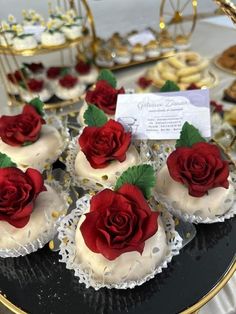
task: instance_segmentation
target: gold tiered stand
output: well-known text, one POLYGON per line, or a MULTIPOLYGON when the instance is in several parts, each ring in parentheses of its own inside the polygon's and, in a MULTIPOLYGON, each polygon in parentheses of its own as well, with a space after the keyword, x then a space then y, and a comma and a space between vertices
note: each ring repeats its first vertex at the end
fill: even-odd
MULTIPOLYGON (((9 88, 9 84, 7 78, 7 74, 12 72, 17 69, 28 92, 31 94, 25 77, 19 62, 18 59, 19 56, 24 57, 30 57, 45 54, 60 52, 61 58, 61 64, 64 65, 65 54, 65 50, 67 50, 69 54, 72 63, 73 60, 73 48, 76 48, 76 55, 80 50, 82 46, 83 50, 83 43, 85 39, 89 39, 94 44, 96 36, 93 16, 89 6, 86 0, 57 0, 57 5, 60 6, 62 5, 65 11, 72 8, 79 14, 82 15, 82 6, 85 12, 84 22, 82 25, 82 36, 77 39, 73 40, 68 40, 62 45, 46 47, 40 44, 34 49, 27 49, 19 51, 14 49, 13 47, 9 45, 6 47, 0 46, 0 76, 2 80, 7 97, 9 106, 16 105, 20 105, 24 103, 20 96, 22 94, 19 87, 19 97, 17 97, 8 93, 9 88)), ((80 96, 75 99, 72 99, 47 103, 45 103, 44 109, 55 109, 64 107, 72 105, 76 103, 80 100, 80 96)), ((49 4, 49 14, 51 9, 51 4, 49 4)), ((94 47, 91 48, 94 54, 94 47)), ((5 36, 5 40, 7 44, 7 39, 5 36)))

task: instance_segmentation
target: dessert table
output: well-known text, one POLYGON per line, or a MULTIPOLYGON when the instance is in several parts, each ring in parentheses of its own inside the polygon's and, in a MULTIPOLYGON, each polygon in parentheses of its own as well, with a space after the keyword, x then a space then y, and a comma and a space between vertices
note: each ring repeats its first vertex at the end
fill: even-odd
MULTIPOLYGON (((0 292, 4 296, 0 296, 0 301, 14 313, 42 313, 73 314, 78 312, 87 314, 102 313, 121 313, 150 314, 159 312, 163 314, 184 313, 193 313, 198 310, 216 294, 232 276, 236 269, 236 260, 235 256, 236 250, 236 217, 225 222, 208 225, 197 225, 197 235, 188 245, 184 247, 179 255, 174 257, 168 268, 148 282, 137 288, 125 290, 103 289, 96 291, 91 288, 87 289, 74 277, 73 272, 66 269, 64 265, 58 262, 58 254, 50 250, 47 246, 43 249, 28 256, 14 259, 0 259, 0 292)), ((212 58, 231 45, 235 44, 235 29, 212 24, 203 21, 198 23, 192 39, 192 49, 206 57, 212 58)), ((132 89, 138 77, 143 74, 147 66, 143 66, 117 71, 118 83, 132 89)), ((218 77, 220 83, 210 91, 211 98, 215 100, 221 100, 223 90, 236 76, 218 70, 212 63, 211 68, 218 77)), ((1 89, 0 113, 7 113, 10 109, 5 105, 6 101, 1 89)), ((223 310, 219 314, 230 313, 230 304, 224 304, 218 300, 218 309, 223 310)), ((217 313, 214 309, 214 302, 207 309, 203 308, 202 313, 217 313)), ((235 277, 228 287, 232 292, 236 287, 235 277)), ((67 107, 66 111, 78 110, 80 103, 72 108, 67 107)), ((45 62, 52 62, 53 57, 49 56, 45 62)), ((232 300, 236 298, 235 294, 232 300)))

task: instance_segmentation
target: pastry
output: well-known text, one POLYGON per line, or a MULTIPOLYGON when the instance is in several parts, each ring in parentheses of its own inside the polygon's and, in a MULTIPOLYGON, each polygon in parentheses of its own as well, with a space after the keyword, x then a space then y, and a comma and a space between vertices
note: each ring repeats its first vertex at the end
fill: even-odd
POLYGON ((218 57, 217 62, 218 63, 223 67, 230 70, 236 71, 236 45, 234 45, 227 49, 218 57))
POLYGON ((49 86, 42 80, 32 79, 30 79, 26 82, 28 89, 24 86, 25 87, 21 88, 21 97, 24 101, 29 102, 34 98, 35 98, 39 97, 41 101, 46 102, 51 98, 53 94, 49 86))
POLYGON ((0 45, 4 47, 11 46, 13 42, 13 40, 16 34, 13 30, 5 30, 7 31, 2 31, 0 34, 0 45))
POLYGON ((98 69, 90 63, 79 60, 75 67, 76 72, 78 75, 79 81, 82 83, 90 85, 96 82, 98 75, 98 69))
POLYGON ((30 34, 21 34, 23 35, 19 35, 15 37, 14 38, 12 44, 14 49, 20 51, 22 50, 33 49, 37 48, 38 44, 36 39, 35 39, 34 35, 30 34))
POLYGON ((132 55, 132 59, 135 61, 142 61, 146 59, 145 49, 144 49, 143 45, 139 44, 137 44, 133 46, 131 50, 132 55))
POLYGON ((26 80, 27 76, 26 72, 22 69, 21 72, 19 71, 18 70, 13 73, 9 73, 7 76, 7 90, 9 94, 14 95, 18 95, 19 93, 20 85, 20 81, 21 83, 23 79, 23 75, 26 80))
POLYGON ((78 39, 82 34, 82 26, 77 24, 64 24, 61 29, 67 39, 72 40, 78 39))
POLYGON ((63 45, 66 41, 65 36, 61 31, 54 29, 55 30, 51 29, 49 30, 45 30, 41 35, 41 42, 43 46, 48 47, 58 46, 63 45))
POLYGON ((100 49, 97 54, 95 60, 97 65, 102 67, 106 67, 110 68, 110 67, 114 66, 114 60, 109 50, 105 49, 100 49))
POLYGON ((30 168, 24 172, 14 167, 9 167, 5 168, 0 168, 0 184, 1 188, 0 197, 1 208, 0 223, 1 232, 0 245, 0 257, 15 257, 28 254, 37 250, 45 245, 56 233, 56 223, 61 212, 64 212, 66 206, 64 201, 55 189, 44 183, 43 177, 37 170, 30 168))
POLYGON ((32 105, 25 105, 21 114, 13 116, 0 116, 0 151, 3 153, 8 155, 17 165, 21 169, 26 169, 30 167, 40 170, 42 170, 56 160, 60 155, 64 146, 63 140, 57 129, 52 126, 45 124, 45 120, 43 119, 32 105))
POLYGON ((224 92, 223 99, 230 102, 235 103, 236 103, 236 79, 228 88, 224 90, 224 92))
POLYGON ((54 90, 57 84, 63 70, 63 68, 61 67, 51 67, 47 69, 46 76, 47 81, 53 90, 54 90))
POLYGON ((190 46, 189 40, 188 37, 187 37, 183 35, 177 35, 175 39, 175 47, 180 50, 188 49, 190 46))
POLYGON ((172 39, 168 37, 161 37, 160 39, 160 43, 161 51, 164 52, 172 51, 174 48, 174 43, 172 39))
POLYGON ((33 63, 35 62, 31 63, 23 63, 24 67, 28 68, 27 69, 34 78, 41 78, 42 80, 44 73, 45 69, 43 64, 41 62, 37 63, 33 63))
POLYGON ((124 94, 125 92, 124 88, 117 89, 111 86, 108 82, 104 80, 101 80, 96 83, 95 87, 87 91, 85 98, 85 101, 80 110, 78 117, 78 121, 80 125, 84 125, 84 114, 87 109, 89 104, 92 104, 96 106, 104 112, 108 117, 109 118, 113 118, 115 114, 117 99, 118 95, 120 94, 124 94))
POLYGON ((160 51, 158 42, 155 40, 153 40, 149 42, 145 47, 145 49, 147 57, 151 58, 155 58, 159 56, 160 55, 160 51))
POLYGON ((79 81, 76 77, 69 74, 68 74, 61 78, 60 78, 56 86, 55 91, 55 95, 59 98, 63 100, 74 99, 79 97, 80 96, 81 96, 85 89, 85 85, 81 83, 79 83, 79 81))
POLYGON ((127 47, 125 46, 120 46, 116 49, 115 54, 115 62, 119 64, 125 64, 129 63, 131 59, 131 55, 127 47))

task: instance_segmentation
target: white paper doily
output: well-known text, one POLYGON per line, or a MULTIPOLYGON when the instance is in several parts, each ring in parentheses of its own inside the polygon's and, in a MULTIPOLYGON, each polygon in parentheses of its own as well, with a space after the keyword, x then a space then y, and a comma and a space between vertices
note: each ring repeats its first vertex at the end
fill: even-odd
MULTIPOLYGON (((92 287, 96 290, 105 287, 110 289, 114 288, 121 289, 133 288, 140 285, 153 278, 156 274, 161 273, 163 268, 167 268, 167 264, 171 261, 173 256, 178 255, 180 250, 182 247, 182 239, 175 229, 175 225, 173 220, 171 214, 166 211, 162 211, 160 216, 163 223, 168 243, 167 253, 161 264, 153 270, 150 270, 150 274, 138 280, 111 284, 106 284, 103 282, 98 282, 93 279, 91 274, 92 270, 86 271, 82 269, 81 265, 76 260, 76 253, 75 236, 78 223, 80 218, 85 212, 89 206, 91 196, 87 194, 77 201, 76 208, 67 216, 62 220, 59 228, 58 228, 60 244, 60 252, 61 258, 60 262, 66 263, 66 268, 69 269, 74 270, 75 276, 79 278, 79 282, 85 284, 87 288, 92 287)), ((155 202, 153 199, 151 206, 154 206, 155 202)))
MULTIPOLYGON (((51 180, 46 180, 43 182, 55 190, 60 197, 62 202, 64 202, 65 207, 64 205, 63 213, 60 214, 58 218, 53 218, 49 216, 45 213, 45 215, 49 222, 49 218, 54 220, 53 226, 45 232, 39 235, 37 239, 26 244, 27 245, 22 245, 18 243, 18 247, 17 247, 13 249, 1 249, 0 247, 0 257, 4 258, 11 257, 15 257, 24 256, 26 255, 34 252, 41 248, 52 239, 56 235, 59 224, 62 219, 65 215, 67 211, 69 206, 68 199, 68 194, 57 181, 51 180)), ((57 210, 56 207, 55 210, 57 210)))
MULTIPOLYGON (((202 223, 208 224, 213 223, 222 222, 233 217, 236 213, 236 175, 234 172, 230 172, 230 174, 232 182, 234 189, 234 201, 233 206, 222 215, 216 215, 215 218, 204 218, 200 216, 186 213, 175 207, 175 202, 171 202, 165 195, 162 195, 154 190, 153 191, 153 195, 157 202, 159 202, 169 211, 175 216, 182 220, 186 222, 195 223, 195 224, 202 223)), ((157 172, 166 164, 166 161, 169 154, 163 153, 164 154, 160 154, 156 164, 156 168, 157 172)))

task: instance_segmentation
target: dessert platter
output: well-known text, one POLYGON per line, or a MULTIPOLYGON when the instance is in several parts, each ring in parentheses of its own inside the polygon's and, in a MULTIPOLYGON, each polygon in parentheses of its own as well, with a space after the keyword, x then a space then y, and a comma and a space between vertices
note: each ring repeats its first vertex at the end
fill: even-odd
MULTIPOLYGON (((85 313, 154 313, 157 307, 164 314, 187 312, 217 284, 223 275, 230 276, 234 263, 235 241, 228 241, 236 236, 236 175, 235 166, 230 157, 216 142, 206 140, 196 128, 187 122, 183 125, 179 140, 170 145, 164 144, 157 154, 149 154, 157 143, 151 144, 147 141, 140 142, 132 138, 132 131, 114 119, 118 96, 129 92, 125 87, 119 86, 115 77, 109 70, 102 70, 98 75, 95 84, 87 90, 80 112, 72 118, 69 116, 65 127, 59 119, 52 125, 53 117, 45 115, 42 102, 37 98, 27 102, 18 115, 0 116, 0 200, 1 208, 0 223, 4 231, 0 241, 0 301, 17 313, 30 313, 35 310, 56 313, 76 313, 79 307, 85 313), (210 268, 211 276, 207 265, 211 265, 217 260, 217 267, 210 268), (220 251, 224 258, 217 258, 220 251)), ((169 81, 159 92, 167 92, 180 87, 169 81)), ((44 70, 34 74, 40 78, 44 70)))

